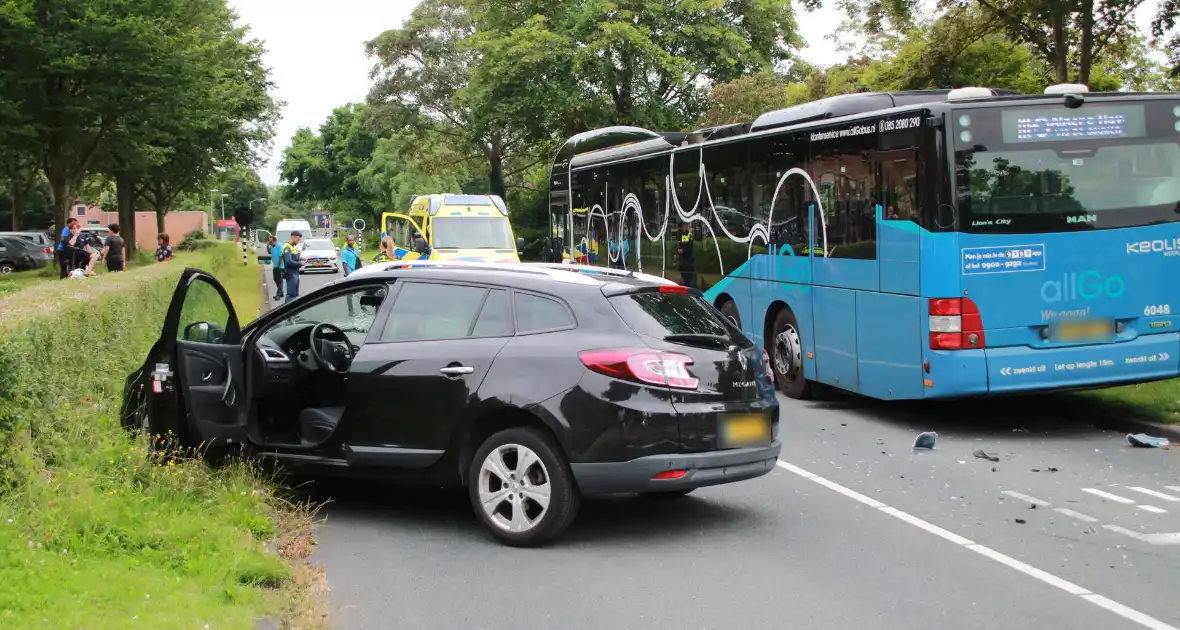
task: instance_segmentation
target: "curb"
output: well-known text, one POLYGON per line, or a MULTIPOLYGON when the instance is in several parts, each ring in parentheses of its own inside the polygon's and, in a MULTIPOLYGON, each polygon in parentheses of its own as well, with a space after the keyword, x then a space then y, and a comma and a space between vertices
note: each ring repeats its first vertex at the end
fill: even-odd
POLYGON ((1180 446, 1180 425, 1169 425, 1148 421, 1129 418, 1114 418, 1112 419, 1092 422, 1093 425, 1103 429, 1131 434, 1144 433, 1151 436, 1167 438, 1174 446, 1180 446))

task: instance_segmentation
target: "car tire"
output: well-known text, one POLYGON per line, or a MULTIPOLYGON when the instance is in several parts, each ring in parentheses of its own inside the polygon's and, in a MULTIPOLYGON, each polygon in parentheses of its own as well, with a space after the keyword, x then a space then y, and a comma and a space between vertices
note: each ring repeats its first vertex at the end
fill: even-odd
POLYGON ((682 490, 650 492, 640 493, 639 496, 645 499, 662 500, 674 500, 684 498, 696 489, 685 489, 682 490))
POLYGON ((795 316, 789 308, 784 308, 776 315, 771 331, 771 337, 767 345, 771 348, 770 356, 779 390, 789 398, 803 400, 811 398, 814 384, 806 379, 804 352, 802 348, 802 337, 799 325, 795 316))
POLYGON ((518 427, 498 432, 485 440, 475 453, 468 474, 468 495, 477 517, 496 539, 510 546, 521 547, 539 546, 559 535, 569 526, 578 510, 580 498, 570 470, 560 449, 543 432, 527 427, 518 427), (535 490, 541 482, 548 485, 548 504, 543 507, 538 499, 544 494, 535 490), (500 482, 504 473, 509 476, 508 484, 520 484, 512 487, 500 482), (485 500, 496 502, 486 509, 485 500), (524 463, 525 470, 517 470, 524 463))
POLYGON ((734 300, 726 300, 720 305, 719 310, 726 317, 739 329, 741 329, 741 321, 740 314, 734 300))
POLYGON ((15 265, 9 262, 0 262, 0 275, 7 275, 13 273, 15 270, 15 265))

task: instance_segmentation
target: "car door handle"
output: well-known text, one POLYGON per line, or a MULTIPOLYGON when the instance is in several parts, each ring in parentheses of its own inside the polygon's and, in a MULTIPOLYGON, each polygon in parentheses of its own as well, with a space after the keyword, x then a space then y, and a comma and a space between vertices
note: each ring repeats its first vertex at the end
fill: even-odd
POLYGON ((458 376, 472 374, 475 368, 467 366, 447 366, 449 367, 440 368, 439 373, 449 376, 458 376))
POLYGON ((222 394, 222 402, 227 406, 232 407, 236 400, 236 391, 233 386, 233 374, 230 360, 228 355, 223 355, 223 360, 225 365, 226 377, 225 387, 222 394))

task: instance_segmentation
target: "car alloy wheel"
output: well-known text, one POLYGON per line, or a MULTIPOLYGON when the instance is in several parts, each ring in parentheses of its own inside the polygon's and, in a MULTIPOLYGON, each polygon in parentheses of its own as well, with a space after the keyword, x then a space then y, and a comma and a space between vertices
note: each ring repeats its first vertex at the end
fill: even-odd
POLYGON ((497 448, 487 455, 482 464, 478 481, 480 499, 484 511, 493 524, 507 531, 521 533, 531 530, 543 519, 549 508, 551 493, 549 474, 540 458, 530 448, 517 444, 507 444, 497 448))
POLYGON ((478 517, 494 537, 509 545, 523 547, 540 545, 564 531, 576 515, 580 497, 562 450, 546 432, 528 427, 514 427, 496 433, 485 439, 475 453, 466 479, 471 503, 478 517))
POLYGON ((15 267, 10 263, 0 263, 0 275, 7 275, 15 271, 15 267))

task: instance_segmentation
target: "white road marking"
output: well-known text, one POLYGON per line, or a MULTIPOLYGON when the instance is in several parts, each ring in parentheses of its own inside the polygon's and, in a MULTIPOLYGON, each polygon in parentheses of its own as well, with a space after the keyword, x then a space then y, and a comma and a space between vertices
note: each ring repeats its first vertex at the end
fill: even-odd
POLYGON ((1143 534, 1117 525, 1102 525, 1105 529, 1131 537, 1139 540, 1143 540, 1143 534))
POLYGON ((1167 533, 1145 534, 1115 525, 1103 525, 1104 528, 1114 532, 1122 534, 1149 544, 1158 545, 1175 545, 1180 544, 1180 532, 1172 533, 1167 533))
MULTIPOLYGON (((1180 630, 1148 615, 1092 592, 1085 588, 958 535, 907 513, 870 498, 855 491, 779 459, 776 465, 786 470, 896 518, 988 558, 1116 614, 1151 630, 1180 630)), ((1125 529, 1134 537, 1143 539, 1143 535, 1125 529)), ((1104 526, 1115 531, 1114 526, 1104 526)), ((1048 505, 1042 501, 1035 500, 1041 504, 1048 505)), ((1032 497, 1026 497, 1021 500, 1027 500, 1032 497)), ((1180 534, 1176 535, 1180 543, 1180 534)))
POLYGON ((1097 522, 1098 519, 1067 508, 1055 508, 1055 512, 1090 523, 1097 522))
POLYGON ((1157 513, 1167 513, 1167 510, 1150 505, 1140 504, 1142 505, 1137 505, 1138 508, 1148 512, 1157 513))
POLYGON ((1180 492, 1180 486, 1165 486, 1166 489, 1177 492, 1180 492))
MULTIPOLYGON (((1167 501, 1176 502, 1180 502, 1180 497, 1170 495, 1146 488, 1138 487, 1127 487, 1127 489, 1134 491, 1167 501)), ((1172 490, 1172 487, 1168 488, 1172 490)))
POLYGON ((1018 492, 1009 490, 1006 490, 1001 493, 1017 499, 1023 501, 1043 507, 1049 507, 1051 504, 1037 498, 1018 492))
POLYGON ((1083 488, 1082 491, 1110 500, 1126 504, 1135 504, 1134 500, 1109 493, 1104 491, 1091 488, 1083 488))

